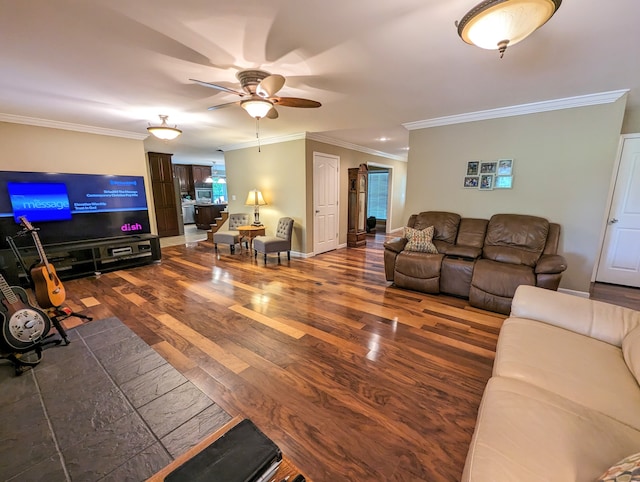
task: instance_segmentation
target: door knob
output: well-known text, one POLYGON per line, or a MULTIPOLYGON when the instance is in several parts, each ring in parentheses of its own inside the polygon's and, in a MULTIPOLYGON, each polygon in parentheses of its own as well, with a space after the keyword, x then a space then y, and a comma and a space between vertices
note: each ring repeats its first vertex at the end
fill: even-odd
POLYGON ((609 224, 614 224, 618 222, 619 220, 615 218, 611 218, 609 222, 609 224))
POLYGON ((315 212, 317 215, 320 211, 321 210, 316 210, 315 212))

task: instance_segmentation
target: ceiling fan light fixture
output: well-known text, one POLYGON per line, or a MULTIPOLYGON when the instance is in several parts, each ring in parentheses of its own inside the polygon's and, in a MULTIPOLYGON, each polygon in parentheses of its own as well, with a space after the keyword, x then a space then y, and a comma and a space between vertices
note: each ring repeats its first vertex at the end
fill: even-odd
POLYGON ((161 121, 161 125, 157 126, 152 126, 150 125, 147 129, 149 133, 162 140, 172 140, 178 137, 182 132, 177 126, 171 127, 167 124, 168 115, 159 115, 161 121))
POLYGON ((508 46, 512 46, 523 40, 548 21, 560 7, 562 0, 488 0, 480 3, 471 10, 456 24, 459 35, 464 42, 484 49, 499 50, 501 59, 508 46))
POLYGON ((272 103, 266 100, 254 99, 250 99, 241 102, 241 107, 247 111, 251 117, 258 118, 264 118, 273 107, 272 103))

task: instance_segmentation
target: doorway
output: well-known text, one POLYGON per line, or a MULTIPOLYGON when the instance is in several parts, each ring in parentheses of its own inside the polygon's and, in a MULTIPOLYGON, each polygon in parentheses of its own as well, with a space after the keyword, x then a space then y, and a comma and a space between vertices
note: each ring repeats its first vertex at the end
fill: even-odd
POLYGON ((613 194, 605 231, 604 239, 596 276, 596 281, 635 287, 640 287, 640 134, 623 135, 618 162, 618 167, 614 185, 613 194))
POLYGON ((368 181, 367 218, 375 217, 376 221, 374 228, 376 232, 386 233, 391 223, 392 175, 393 168, 381 164, 369 163, 367 165, 369 170, 368 181))
POLYGON ((374 233, 378 231, 386 232, 388 199, 388 188, 389 170, 386 168, 368 165, 368 182, 367 205, 367 233, 374 233), (376 223, 370 222, 373 218, 376 223))
POLYGON ((338 248, 338 231, 339 221, 338 210, 339 188, 339 157, 323 153, 313 152, 313 206, 314 212, 313 235, 314 241, 312 247, 315 255, 338 248))

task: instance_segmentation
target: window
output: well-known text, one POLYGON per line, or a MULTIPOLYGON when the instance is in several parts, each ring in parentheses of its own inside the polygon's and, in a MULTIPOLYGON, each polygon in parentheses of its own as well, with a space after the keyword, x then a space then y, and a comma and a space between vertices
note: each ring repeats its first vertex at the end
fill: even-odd
POLYGON ((379 220, 387 220, 388 184, 389 175, 388 170, 370 170, 368 176, 368 198, 367 203, 368 217, 372 216, 379 220))
POLYGON ((226 203, 228 200, 226 179, 222 177, 218 178, 214 178, 213 187, 214 203, 226 203), (220 180, 224 180, 226 182, 221 183, 220 180))

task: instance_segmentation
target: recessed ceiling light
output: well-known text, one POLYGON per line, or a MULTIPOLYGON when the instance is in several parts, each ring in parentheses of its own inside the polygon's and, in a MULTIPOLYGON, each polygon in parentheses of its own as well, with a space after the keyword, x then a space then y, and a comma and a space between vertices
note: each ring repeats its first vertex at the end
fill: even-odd
POLYGON ((384 137, 380 137, 379 139, 378 137, 378 141, 385 142, 389 140, 390 140, 390 138, 384 137))

